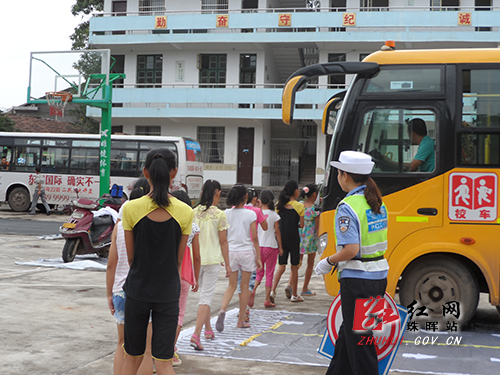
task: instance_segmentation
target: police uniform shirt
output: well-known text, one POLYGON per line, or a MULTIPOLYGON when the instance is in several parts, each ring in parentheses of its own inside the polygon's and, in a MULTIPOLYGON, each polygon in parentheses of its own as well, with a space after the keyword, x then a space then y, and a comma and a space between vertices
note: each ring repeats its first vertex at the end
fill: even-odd
MULTIPOLYGON (((356 215, 348 204, 340 203, 337 209, 335 224, 336 226, 336 240, 337 246, 344 246, 350 244, 361 244, 360 233, 360 224, 356 215)), ((379 280, 387 277, 388 271, 383 271, 371 272, 359 270, 345 269, 341 271, 340 278, 357 278, 379 280)), ((346 196, 357 195, 364 195, 364 191, 367 185, 362 185, 350 191, 346 196)), ((357 257, 361 257, 358 251, 357 257)))

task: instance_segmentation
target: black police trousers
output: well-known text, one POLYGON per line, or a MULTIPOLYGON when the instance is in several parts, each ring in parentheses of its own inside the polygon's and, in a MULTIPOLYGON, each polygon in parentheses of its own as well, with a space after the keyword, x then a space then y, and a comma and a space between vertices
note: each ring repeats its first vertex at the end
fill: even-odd
POLYGON ((375 345, 373 344, 373 340, 367 338, 373 336, 372 331, 353 331, 353 327, 356 301, 359 298, 363 299, 380 296, 383 298, 387 284, 387 279, 378 280, 374 280, 351 278, 341 278, 340 283, 341 303, 343 320, 335 346, 334 356, 327 371, 326 375, 378 375, 378 362, 375 345))

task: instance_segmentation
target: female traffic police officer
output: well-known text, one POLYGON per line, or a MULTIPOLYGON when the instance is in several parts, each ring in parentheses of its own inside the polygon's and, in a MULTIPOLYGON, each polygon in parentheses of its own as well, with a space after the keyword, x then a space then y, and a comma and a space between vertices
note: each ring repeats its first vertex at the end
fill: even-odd
POLYGON ((387 248, 387 211, 376 183, 369 176, 374 164, 369 155, 354 151, 345 151, 340 154, 339 162, 331 162, 332 166, 338 169, 338 181, 342 189, 349 194, 337 206, 335 219, 336 253, 320 261, 316 268, 316 274, 326 274, 332 271, 332 266, 337 265, 339 273, 343 322, 340 328, 335 347, 335 352, 326 375, 378 375, 378 360, 373 340, 363 340, 363 344, 372 343, 368 345, 358 345, 363 336, 372 337, 372 331, 353 331, 356 300, 383 297, 387 283, 388 264, 383 255, 387 248))

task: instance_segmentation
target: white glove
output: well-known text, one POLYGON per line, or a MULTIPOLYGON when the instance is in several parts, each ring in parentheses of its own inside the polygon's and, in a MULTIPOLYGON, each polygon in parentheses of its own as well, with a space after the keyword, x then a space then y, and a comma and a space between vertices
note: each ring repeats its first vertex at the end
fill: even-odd
POLYGON ((318 275, 324 275, 330 273, 332 269, 332 265, 329 264, 327 258, 325 258, 318 263, 315 269, 315 273, 318 275))

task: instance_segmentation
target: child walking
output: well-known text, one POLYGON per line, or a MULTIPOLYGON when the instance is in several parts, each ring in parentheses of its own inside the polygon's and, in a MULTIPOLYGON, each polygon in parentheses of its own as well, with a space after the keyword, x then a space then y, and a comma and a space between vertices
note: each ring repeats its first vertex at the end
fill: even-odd
POLYGON ((244 185, 236 184, 229 192, 227 198, 227 205, 232 208, 225 211, 230 226, 228 232, 229 258, 231 272, 229 276, 229 284, 224 294, 222 305, 216 324, 216 329, 221 333, 224 329, 224 322, 226 310, 230 302, 237 287, 238 272, 241 268, 241 292, 239 295, 239 312, 237 328, 249 328, 250 324, 245 321, 245 314, 246 308, 250 294, 249 287, 249 281, 251 273, 256 269, 262 269, 256 225, 257 215, 252 211, 245 208, 244 206, 247 200, 247 190, 244 185))
POLYGON ((135 375, 145 353, 148 322, 151 314, 153 331, 152 342, 152 354, 158 375, 175 375, 172 363, 173 358, 179 311, 180 283, 180 269, 189 234, 191 233, 193 212, 190 207, 169 194, 170 183, 177 172, 175 156, 168 148, 152 149, 147 155, 142 173, 148 179, 151 190, 149 194, 127 203, 123 209, 123 227, 125 231, 125 240, 130 270, 123 288, 126 294, 125 309, 124 349, 127 354, 122 370, 122 375, 135 375))
MULTIPOLYGON (((125 243, 124 232, 121 220, 121 216, 122 210, 120 210, 119 219, 112 233, 112 242, 110 247, 106 272, 106 285, 108 306, 117 324, 118 339, 117 346, 114 357, 113 370, 113 375, 120 375, 122 369, 124 358, 122 348, 124 341, 124 334, 125 294, 123 290, 123 286, 129 271, 129 267, 125 243)), ((141 197, 145 194, 149 193, 149 184, 146 178, 142 177, 136 181, 130 195, 130 200, 136 199, 141 197)), ((146 363, 146 359, 139 369, 138 374, 148 374, 148 369, 150 369, 149 374, 152 372, 152 363, 146 363)))
POLYGON ((287 286, 285 292, 290 294, 290 298, 291 302, 300 302, 304 301, 302 297, 297 295, 298 271, 300 264, 300 239, 299 228, 304 226, 304 205, 296 201, 300 194, 300 192, 297 181, 293 180, 288 180, 280 194, 277 205, 277 211, 280 217, 279 226, 282 239, 283 255, 280 255, 278 261, 279 267, 274 279, 273 286, 270 298, 273 303, 276 293, 276 289, 283 274, 285 272, 289 256, 291 264, 291 286, 287 286), (288 292, 289 288, 292 291, 288 292))
POLYGON ((277 306, 270 300, 270 295, 272 287, 275 267, 277 261, 278 255, 283 255, 283 251, 279 226, 280 216, 275 212, 274 201, 274 195, 272 191, 268 190, 263 190, 260 196, 262 212, 267 216, 268 230, 264 230, 259 226, 258 233, 261 257, 262 269, 257 271, 256 281, 254 289, 252 294, 254 295, 263 278, 265 269, 266 281, 265 283, 266 293, 264 305, 266 309, 277 306))
MULTIPOLYGON (((193 221, 192 226, 192 231, 188 238, 187 245, 181 267, 181 290, 179 302, 179 316, 175 342, 177 342, 179 335, 183 325, 183 321, 187 305, 188 294, 190 289, 195 293, 198 289, 198 282, 200 267, 200 258, 199 237, 200 229, 197 223, 193 221)), ((172 195, 181 201, 191 206, 191 201, 187 193, 182 190, 178 190, 172 193, 172 195)), ((182 365, 182 361, 177 352, 177 348, 175 348, 173 362, 174 367, 182 365)))
POLYGON ((199 240, 201 263, 198 282, 200 295, 199 299, 195 331, 191 337, 190 344, 195 350, 203 350, 204 348, 200 342, 201 332, 204 325, 205 328, 205 339, 210 340, 215 337, 210 323, 211 307, 212 298, 215 290, 221 263, 224 262, 226 271, 226 277, 229 277, 231 272, 228 253, 227 230, 229 226, 225 213, 217 207, 220 199, 221 190, 221 186, 218 181, 209 179, 204 183, 201 194, 199 203, 194 209, 194 222, 198 224, 200 228, 199 240))
POLYGON ((300 234, 300 254, 301 264, 305 254, 307 254, 307 267, 305 273, 301 296, 312 296, 316 294, 315 292, 309 290, 309 284, 313 270, 315 258, 317 250, 317 230, 319 218, 319 211, 316 211, 315 204, 319 191, 315 184, 307 184, 302 190, 301 196, 306 199, 303 203, 305 209, 304 222, 304 227, 299 230, 300 234))

